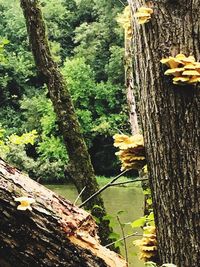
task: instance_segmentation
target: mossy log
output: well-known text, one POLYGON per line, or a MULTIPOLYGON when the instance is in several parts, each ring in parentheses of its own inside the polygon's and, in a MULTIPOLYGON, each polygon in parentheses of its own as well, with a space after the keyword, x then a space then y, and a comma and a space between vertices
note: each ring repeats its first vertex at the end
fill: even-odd
POLYGON ((0 266, 4 267, 45 266, 59 267, 66 266, 80 267, 93 266, 91 267, 100 266, 125 267, 126 263, 119 255, 100 245, 95 222, 89 213, 75 206, 67 200, 34 181, 24 174, 9 165, 0 159, 0 266), (27 210, 23 211, 17 209, 19 203, 15 201, 15 197, 21 197, 23 196, 32 198, 36 201, 31 205, 33 210, 27 210))

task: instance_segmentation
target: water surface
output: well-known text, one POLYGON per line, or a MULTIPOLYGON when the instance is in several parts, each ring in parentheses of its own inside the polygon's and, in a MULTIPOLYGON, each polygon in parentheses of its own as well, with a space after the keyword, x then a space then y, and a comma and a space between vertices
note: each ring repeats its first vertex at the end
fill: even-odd
MULTIPOLYGON (((133 185, 125 187, 120 186, 107 188, 102 194, 106 208, 108 213, 114 217, 113 219, 114 227, 114 231, 121 235, 121 231, 118 223, 116 218, 118 211, 124 211, 119 215, 121 223, 127 223, 132 221, 138 218, 143 215, 143 194, 142 189, 138 186, 133 185)), ((64 196, 67 199, 73 202, 76 198, 78 194, 76 189, 73 184, 67 185, 48 185, 47 187, 60 195, 64 196)), ((139 260, 137 255, 135 255, 137 250, 132 244, 133 240, 138 238, 132 237, 127 240, 128 251, 129 263, 129 267, 142 267, 144 266, 143 262, 139 260)), ((137 231, 141 233, 140 229, 131 229, 130 225, 126 225, 125 230, 127 235, 137 231)), ((124 247, 121 247, 121 252, 124 256, 124 247)))

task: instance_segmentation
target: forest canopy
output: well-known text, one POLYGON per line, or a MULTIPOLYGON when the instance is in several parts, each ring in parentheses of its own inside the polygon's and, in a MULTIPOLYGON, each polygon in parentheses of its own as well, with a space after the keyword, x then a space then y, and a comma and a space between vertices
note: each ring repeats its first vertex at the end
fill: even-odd
MULTIPOLYGON (((116 21, 117 14, 123 10, 123 5, 118 1, 65 1, 45 0, 41 3, 48 30, 48 36, 54 59, 58 63, 67 82, 90 154, 96 173, 102 175, 108 175, 115 174, 119 169, 119 164, 114 154, 113 141, 112 136, 119 131, 130 132, 127 116, 124 82, 124 70, 123 63, 124 51, 123 30, 116 21)), ((47 91, 44 79, 36 70, 28 43, 25 23, 19 1, 11 0, 6 1, 0 0, 0 31, 2 40, 7 40, 4 46, 6 60, 1 64, 0 69, 1 76, 0 81, 1 90, 0 95, 0 118, 1 128, 4 132, 2 140, 8 139, 12 134, 21 135, 36 130, 38 135, 33 144, 12 144, 6 154, 2 155, 9 161, 30 174, 36 179, 46 182, 64 181, 64 171, 68 156, 65 150, 60 132, 58 128, 56 117, 47 91)))

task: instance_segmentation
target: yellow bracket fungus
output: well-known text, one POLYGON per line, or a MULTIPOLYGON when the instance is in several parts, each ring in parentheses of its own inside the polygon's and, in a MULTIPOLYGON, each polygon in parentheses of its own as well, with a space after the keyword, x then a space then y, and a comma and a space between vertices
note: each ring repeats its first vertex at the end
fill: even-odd
POLYGON ((167 75, 179 76, 180 73, 184 71, 184 68, 172 68, 174 69, 170 69, 166 70, 164 74, 167 75))
POLYGON ((133 35, 131 23, 132 19, 131 18, 131 10, 130 6, 126 6, 122 14, 118 15, 117 20, 117 21, 123 28, 125 32, 125 39, 129 39, 129 40, 131 39, 133 35))
POLYGON ((157 245, 156 232, 156 228, 153 226, 146 226, 145 228, 144 226, 144 231, 143 238, 139 240, 135 240, 134 243, 134 245, 138 246, 140 250, 140 259, 146 261, 144 262, 152 260, 153 258, 157 256, 157 245))
POLYGON ((119 151, 115 153, 119 158, 122 164, 122 170, 133 169, 140 169, 146 164, 145 155, 144 142, 143 137, 141 134, 137 134, 133 136, 130 137, 126 135, 122 134, 117 134, 113 136, 114 140, 114 146, 119 148, 119 151))
POLYGON ((19 210, 23 210, 23 211, 27 210, 27 209, 31 211, 32 209, 30 205, 36 202, 35 201, 33 198, 25 197, 18 197, 20 198, 15 198, 14 201, 19 202, 20 202, 20 206, 19 204, 17 208, 19 210))
POLYGON ((148 8, 143 6, 137 9, 139 10, 135 13, 135 17, 138 19, 138 23, 141 24, 147 23, 149 22, 151 18, 151 14, 153 14, 153 10, 150 8, 148 8))
POLYGON ((200 62, 196 62, 194 57, 192 56, 187 57, 183 54, 179 54, 174 57, 165 58, 160 61, 163 65, 164 64, 170 68, 164 72, 165 75, 170 75, 174 76, 173 81, 174 84, 182 85, 191 84, 195 84, 199 82, 200 82, 200 62))

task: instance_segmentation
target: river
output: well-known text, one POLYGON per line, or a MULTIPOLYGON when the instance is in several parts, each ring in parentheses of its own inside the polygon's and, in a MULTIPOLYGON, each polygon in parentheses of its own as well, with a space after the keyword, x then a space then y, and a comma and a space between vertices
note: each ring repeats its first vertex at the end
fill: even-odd
MULTIPOLYGON (((107 188, 102 194, 106 208, 108 213, 113 216, 114 220, 114 231, 121 235, 121 231, 118 223, 116 218, 118 211, 124 211, 119 215, 121 223, 127 223, 139 218, 141 216, 143 216, 143 193, 141 187, 133 185, 124 187, 120 186, 107 188)), ((47 185, 48 188, 69 200, 73 202, 76 198, 78 194, 76 188, 72 185, 47 185)), ((133 244, 133 240, 138 238, 132 237, 127 239, 129 267, 145 267, 142 261, 138 259, 138 257, 136 254, 137 250, 133 244)), ((130 225, 126 225, 125 228, 126 236, 136 231, 141 233, 140 229, 131 229, 130 225)), ((124 256, 124 246, 121 246, 121 252, 124 256)))

